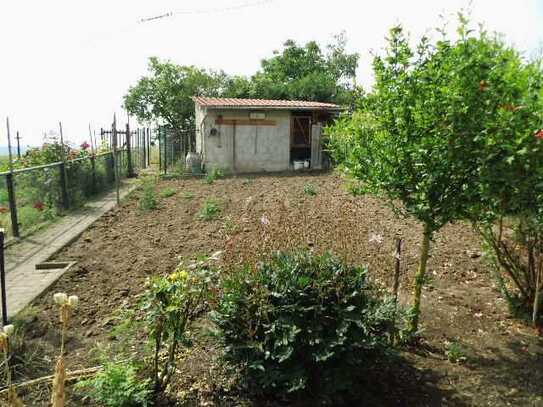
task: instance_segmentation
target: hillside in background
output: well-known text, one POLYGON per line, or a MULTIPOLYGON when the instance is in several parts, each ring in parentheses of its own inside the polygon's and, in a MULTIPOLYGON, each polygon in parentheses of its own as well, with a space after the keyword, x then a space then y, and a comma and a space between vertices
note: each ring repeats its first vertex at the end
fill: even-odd
MULTIPOLYGON (((8 146, 0 146, 0 156, 8 156, 9 154, 8 146)), ((12 146, 12 155, 15 157, 17 154, 17 150, 16 146, 12 146)), ((21 153, 23 153, 30 148, 32 147, 28 146, 21 146, 21 153)))

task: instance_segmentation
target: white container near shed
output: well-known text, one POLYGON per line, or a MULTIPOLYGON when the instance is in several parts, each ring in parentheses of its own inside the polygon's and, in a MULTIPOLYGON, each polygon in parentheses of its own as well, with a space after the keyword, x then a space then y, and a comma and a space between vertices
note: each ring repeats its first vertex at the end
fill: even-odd
POLYGON ((304 168, 306 169, 310 168, 310 160, 305 160, 304 163, 304 168))
POLYGON ((300 170, 304 168, 304 161, 293 161, 293 167, 295 171, 296 171, 300 170))

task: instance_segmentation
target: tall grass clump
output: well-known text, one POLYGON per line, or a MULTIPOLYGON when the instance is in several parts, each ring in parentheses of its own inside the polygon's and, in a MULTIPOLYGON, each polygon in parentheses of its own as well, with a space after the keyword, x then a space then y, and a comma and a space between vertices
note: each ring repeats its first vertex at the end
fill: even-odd
POLYGON ((216 180, 224 176, 224 173, 220 168, 214 167, 206 174, 205 181, 205 183, 209 184, 213 184, 215 180, 216 180))
POLYGON ((141 192, 138 203, 139 208, 144 211, 148 211, 156 209, 158 202, 156 190, 156 180, 152 177, 144 177, 141 181, 141 192))

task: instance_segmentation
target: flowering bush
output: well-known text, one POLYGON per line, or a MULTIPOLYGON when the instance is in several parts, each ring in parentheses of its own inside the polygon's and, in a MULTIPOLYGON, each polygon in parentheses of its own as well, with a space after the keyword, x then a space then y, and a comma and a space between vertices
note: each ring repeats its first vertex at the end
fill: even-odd
POLYGON ((148 283, 148 288, 143 299, 142 310, 145 311, 145 316, 151 340, 154 346, 154 354, 153 373, 155 392, 164 390, 175 371, 176 357, 179 345, 189 343, 187 331, 191 323, 206 306, 211 292, 210 288, 214 283, 214 272, 206 267, 201 267, 188 271, 181 264, 175 272, 165 277, 159 276, 151 278, 148 283))

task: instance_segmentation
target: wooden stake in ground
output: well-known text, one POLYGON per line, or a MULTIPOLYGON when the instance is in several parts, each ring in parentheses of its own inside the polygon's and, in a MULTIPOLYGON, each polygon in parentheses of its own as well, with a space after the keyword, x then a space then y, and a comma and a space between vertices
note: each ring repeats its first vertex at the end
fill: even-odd
POLYGON ((397 335, 396 322, 396 318, 398 303, 399 280, 401 268, 401 255, 402 239, 397 237, 395 240, 395 250, 394 254, 395 262, 394 278, 393 285, 394 310, 393 325, 394 323, 393 332, 392 343, 395 344, 397 335))
POLYGON ((395 267, 394 278, 393 291, 394 301, 396 305, 398 301, 399 280, 401 267, 401 254, 402 238, 395 238, 395 250, 394 254, 395 262, 395 267))
POLYGON ((543 256, 540 256, 539 268, 536 271, 536 280, 534 300, 533 307, 533 312, 532 319, 534 327, 538 328, 539 324, 539 312, 540 292, 542 288, 541 279, 541 275, 543 271, 543 256))

